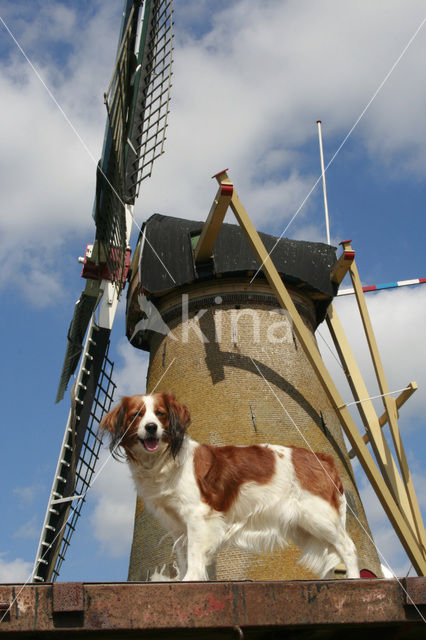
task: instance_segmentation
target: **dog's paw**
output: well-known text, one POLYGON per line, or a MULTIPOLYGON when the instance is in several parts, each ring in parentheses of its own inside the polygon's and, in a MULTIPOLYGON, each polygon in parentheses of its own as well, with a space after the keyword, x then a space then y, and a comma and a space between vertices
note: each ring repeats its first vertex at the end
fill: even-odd
POLYGON ((149 582, 161 582, 180 581, 179 570, 176 562, 174 562, 172 566, 164 564, 159 570, 156 566, 153 572, 149 577, 149 582), (175 575, 171 576, 169 572, 173 571, 175 575))

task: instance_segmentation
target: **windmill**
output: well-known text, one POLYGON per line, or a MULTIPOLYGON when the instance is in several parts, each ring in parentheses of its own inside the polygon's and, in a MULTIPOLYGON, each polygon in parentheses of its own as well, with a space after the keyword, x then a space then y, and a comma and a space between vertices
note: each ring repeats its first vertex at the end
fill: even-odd
MULTIPOLYGON (((118 299, 124 287, 130 258, 129 241, 133 207, 142 180, 150 174, 154 160, 162 153, 168 109, 172 42, 170 1, 147 0, 143 3, 126 2, 116 64, 112 80, 105 97, 108 119, 103 155, 98 169, 94 216, 96 224, 95 242, 87 247, 83 261, 83 274, 88 283, 77 304, 68 335, 68 343, 57 399, 62 398, 70 377, 81 362, 71 394, 71 409, 52 489, 34 569, 33 581, 54 580, 58 575, 93 474, 100 446, 95 428, 110 406, 115 388, 111 379, 113 364, 108 357, 108 344, 118 299)), ((262 269, 271 289, 255 293, 260 303, 279 304, 289 313, 295 329, 292 347, 308 359, 322 394, 328 396, 328 411, 344 424, 352 444, 389 509, 390 515, 410 550, 418 571, 424 571, 424 532, 414 494, 405 490, 393 461, 388 466, 389 454, 380 431, 383 422, 370 412, 366 419, 367 440, 360 438, 347 411, 313 346, 312 336, 308 335, 282 281, 284 270, 278 273, 268 259, 256 231, 242 208, 226 172, 215 175, 220 186, 207 221, 185 228, 186 262, 194 277, 181 283, 194 285, 201 298, 206 292, 206 283, 224 275, 217 268, 216 243, 227 207, 232 208, 255 256, 255 264, 241 270, 237 259, 233 271, 250 278, 256 268, 262 269), (368 439, 376 448, 383 477, 379 475, 365 446, 368 439), (394 509, 400 498, 403 504, 399 511, 394 509)), ((143 284, 137 278, 140 259, 156 260, 177 246, 173 230, 167 234, 167 219, 153 216, 144 227, 136 249, 128 309, 144 312, 139 299, 158 307, 157 320, 161 323, 164 309, 175 317, 179 307, 172 295, 172 285, 159 290, 159 295, 145 296, 143 284), (155 222, 160 226, 164 253, 157 254, 152 241, 155 222)), ((137 335, 137 328, 149 329, 149 317, 137 316, 128 336, 136 346, 148 346, 155 363, 150 376, 165 367, 170 352, 168 342, 155 339, 151 348, 152 335, 137 335)), ((333 296, 297 273, 293 275, 294 298, 303 293, 323 319, 333 296)), ((359 281, 350 245, 345 243, 341 259, 328 263, 326 289, 337 289, 349 268, 358 287, 359 281)), ((246 283, 242 290, 237 288, 227 290, 221 285, 208 291, 210 308, 225 293, 237 309, 247 293, 246 283)), ((394 409, 398 401, 389 401, 383 419, 391 424, 392 434, 398 440, 394 409)), ((237 332, 234 326, 229 362, 242 362, 237 332)), ((345 339, 331 310, 327 319, 336 335, 336 346, 342 347, 345 339)), ((322 414, 316 416, 317 426, 331 443, 334 435, 322 414)), ((256 407, 248 404, 249 426, 256 434, 260 421, 256 407)), ((360 380, 354 391, 357 403, 364 397, 360 380)), ((166 283, 171 278, 163 264, 158 276, 166 283)), ((175 370, 182 383, 190 380, 178 366, 175 370)), ((356 370, 349 360, 345 370, 351 369, 351 381, 356 378, 356 370)), ((299 389, 295 388, 292 396, 305 400, 299 389)), ((404 466, 404 454, 399 446, 400 466, 404 466)), ((238 256, 231 242, 230 258, 238 256)), ((350 353, 345 346, 341 356, 344 360, 350 353)), ((212 351, 205 356, 207 361, 216 357, 212 351)), ((146 516, 139 510, 136 517, 141 521, 146 516)), ((213 372, 217 376, 223 375, 223 367, 213 372)), ((409 476, 403 468, 404 483, 409 476)), ((262 365, 257 373, 264 377, 262 365)), ((143 574, 132 579, 146 579, 143 574)), ((406 392, 399 405, 409 396, 406 392)))
POLYGON ((57 403, 63 398, 71 376, 76 375, 71 392, 71 406, 52 486, 31 579, 37 582, 54 581, 58 576, 84 503, 98 459, 101 442, 97 434, 97 426, 112 402, 115 386, 112 380, 113 363, 109 357, 109 340, 119 299, 125 284, 130 262, 129 242, 133 219, 133 208, 143 180, 151 175, 154 161, 163 153, 169 107, 173 42, 172 19, 172 0, 125 0, 117 53, 111 81, 104 97, 107 111, 107 120, 102 155, 97 168, 96 191, 93 214, 96 229, 94 242, 86 247, 81 275, 87 282, 77 302, 68 332, 66 351, 56 399, 57 403))
MULTIPOLYGON (((147 220, 135 252, 140 267, 132 270, 127 309, 127 335, 133 346, 150 352, 147 390, 173 390, 192 410, 194 439, 212 444, 259 444, 263 442, 284 443, 329 453, 336 459, 348 503, 348 527, 366 575, 380 575, 380 566, 349 460, 356 455, 418 575, 426 574, 426 534, 398 426, 398 411, 418 387, 413 381, 398 391, 389 390, 350 241, 342 241, 342 255, 336 260, 335 249, 328 244, 291 240, 258 233, 242 204, 226 170, 214 176, 219 186, 205 223, 156 214, 147 220), (383 415, 377 414, 332 301, 346 274, 350 276, 384 407, 383 415), (326 321, 355 401, 345 403, 322 360, 314 335, 321 321, 326 321), (155 307, 152 324, 144 320, 141 298, 155 307), (348 407, 356 404, 366 433, 361 435, 348 407), (167 258, 175 279, 158 266, 158 256, 167 258), (228 207, 233 211, 239 225, 223 224, 228 207), (383 427, 388 424, 393 446, 388 444, 383 427), (347 452, 342 429, 353 448, 347 452), (279 306, 288 323, 276 317, 279 306), (285 331, 280 340, 274 329, 285 331)), ((297 565, 294 551, 264 557, 225 548, 219 552, 212 576, 222 580, 273 580, 310 578, 297 565)), ((173 576, 173 549, 140 500, 137 505, 129 575, 130 580, 141 581, 164 565, 173 576)))

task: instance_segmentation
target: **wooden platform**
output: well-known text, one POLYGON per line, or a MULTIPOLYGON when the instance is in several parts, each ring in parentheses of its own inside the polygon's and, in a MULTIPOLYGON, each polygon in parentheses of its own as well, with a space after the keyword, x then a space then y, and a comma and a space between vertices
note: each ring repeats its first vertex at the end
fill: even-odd
POLYGON ((0 585, 0 637, 63 638, 204 638, 241 638, 301 638, 305 639, 358 638, 363 631, 374 632, 374 640, 398 638, 411 639, 426 638, 426 578, 406 578, 399 581, 378 579, 317 581, 170 583, 66 583, 17 585, 0 585))

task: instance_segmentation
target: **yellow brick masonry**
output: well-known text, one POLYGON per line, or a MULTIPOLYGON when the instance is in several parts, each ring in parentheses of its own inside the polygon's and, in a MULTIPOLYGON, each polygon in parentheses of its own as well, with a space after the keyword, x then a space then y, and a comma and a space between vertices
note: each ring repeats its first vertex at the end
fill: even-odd
MULTIPOLYGON (((179 291, 157 302, 164 318, 177 340, 154 333, 150 345, 150 360, 147 383, 148 392, 154 387, 172 361, 176 358, 157 390, 174 392, 180 401, 189 406, 192 416, 191 436, 198 441, 213 444, 252 444, 266 442, 307 447, 304 436, 313 450, 333 455, 339 468, 348 502, 356 517, 348 510, 347 522, 348 530, 358 550, 361 568, 367 568, 381 576, 380 565, 353 475, 339 422, 292 331, 288 317, 277 312, 278 305, 266 284, 248 287, 247 281, 217 281, 211 285, 179 291), (187 300, 188 318, 182 317, 182 293, 190 294, 187 300), (253 364, 253 359, 278 398, 279 402, 253 364), (299 429, 299 433, 281 406, 281 402, 299 429), (208 342, 200 340, 201 331, 208 342)), ((211 576, 220 579, 250 579, 254 580, 307 579, 314 576, 297 564, 299 550, 291 546, 274 554, 256 555, 225 547, 219 554, 211 576)), ((171 541, 138 500, 136 509, 134 535, 129 570, 129 580, 145 580, 153 570, 173 562, 171 541)), ((290 288, 290 293, 307 327, 313 332, 316 324, 313 301, 306 295, 290 288)))

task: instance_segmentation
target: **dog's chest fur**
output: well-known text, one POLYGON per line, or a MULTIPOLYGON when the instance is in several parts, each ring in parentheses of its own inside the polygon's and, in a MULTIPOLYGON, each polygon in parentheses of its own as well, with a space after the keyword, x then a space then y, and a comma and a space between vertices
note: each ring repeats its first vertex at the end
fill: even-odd
MULTIPOLYGON (((182 532, 185 528, 186 522, 186 515, 189 510, 200 509, 200 496, 193 472, 193 450, 198 444, 187 438, 176 460, 174 460, 167 455, 158 460, 151 468, 138 463, 130 463, 130 467, 137 493, 144 501, 148 509, 153 512, 166 527, 172 526, 175 531, 177 526, 182 532)), ((203 505, 202 512, 208 510, 207 505, 203 505)))

